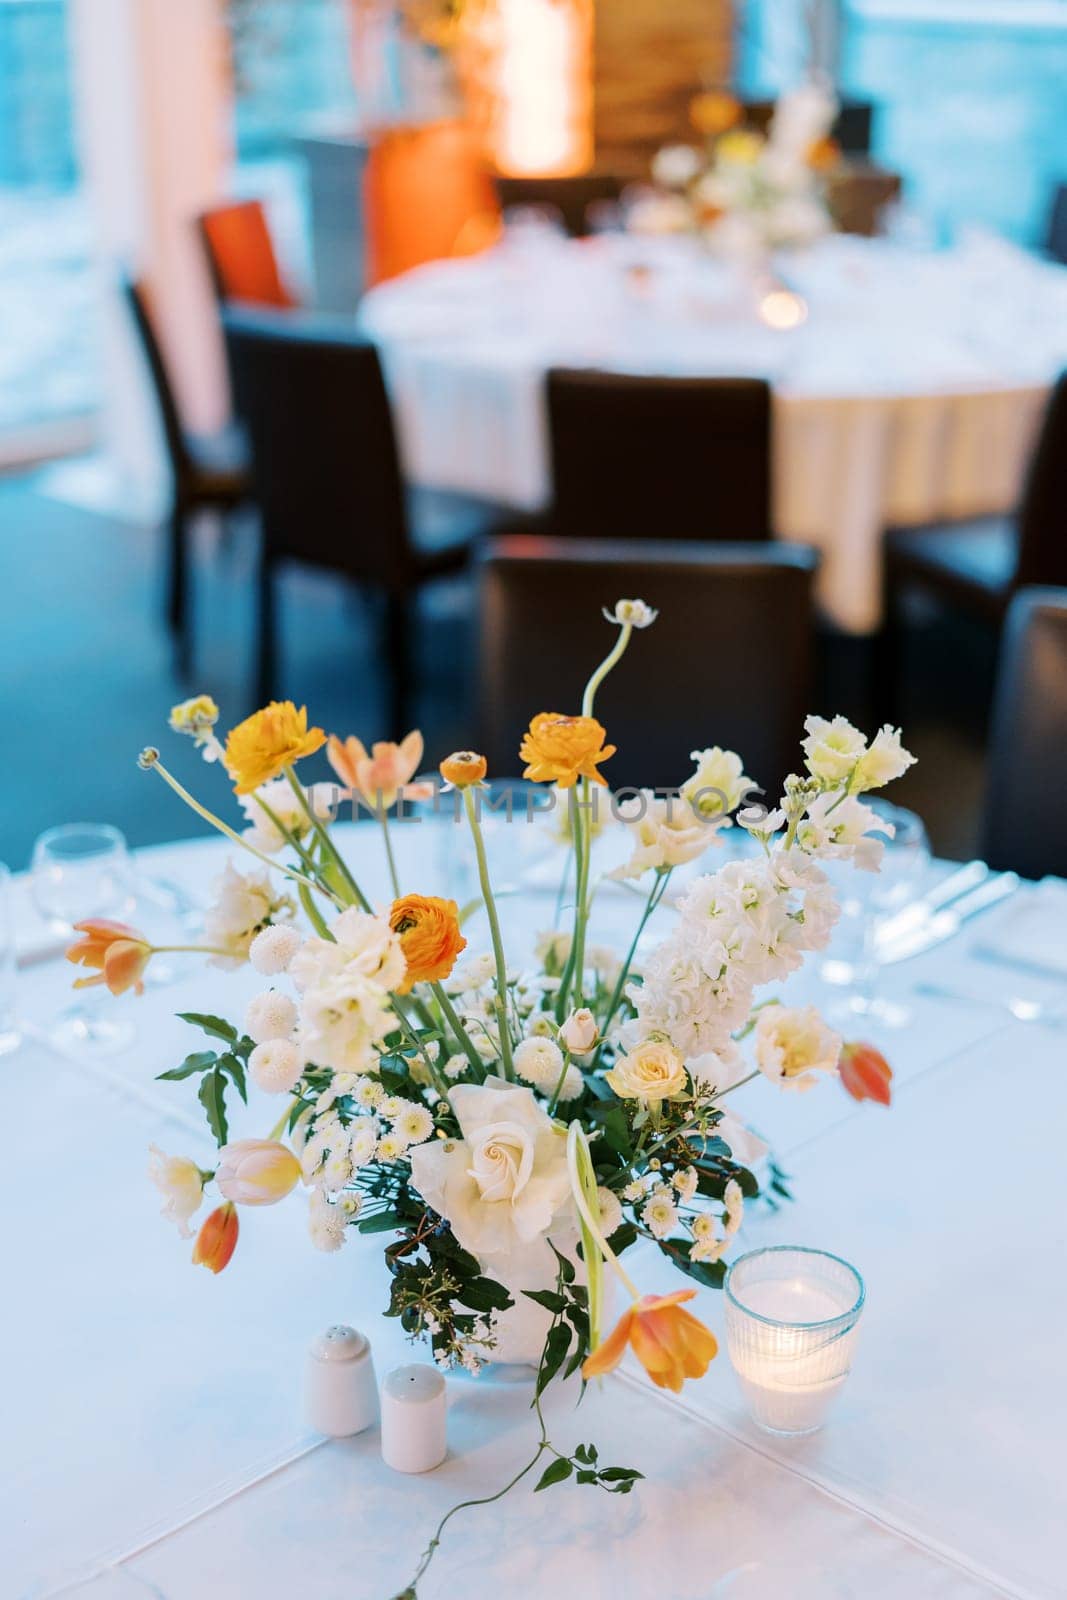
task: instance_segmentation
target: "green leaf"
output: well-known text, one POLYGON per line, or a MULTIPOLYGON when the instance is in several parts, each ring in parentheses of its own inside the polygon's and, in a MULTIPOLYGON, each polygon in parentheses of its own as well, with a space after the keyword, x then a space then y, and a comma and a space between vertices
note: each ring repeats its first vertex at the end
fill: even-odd
POLYGON ((643 1478, 643 1474, 636 1470, 618 1467, 611 1467, 600 1471, 599 1476, 601 1481, 610 1483, 632 1481, 643 1478))
POLYGON ((225 1108, 225 1076, 217 1067, 203 1077, 198 1094, 199 1099, 206 1112, 208 1123, 217 1144, 221 1147, 228 1141, 228 1127, 225 1108))
POLYGON ((575 1269, 574 1264, 560 1253, 550 1239, 548 1241, 557 1259, 562 1280, 566 1284, 572 1284, 575 1279, 575 1269))
POLYGON ((569 1350, 573 1333, 566 1323, 559 1322, 552 1327, 547 1338, 537 1378, 536 1389, 536 1397, 540 1396, 559 1370, 569 1350))
POLYGON ((596 1484, 598 1480, 597 1473, 588 1469, 578 1471, 576 1478, 577 1484, 596 1484))
POLYGON ((238 1040, 238 1030, 226 1020, 212 1015, 192 1012, 178 1014, 179 1018, 199 1028, 206 1033, 231 1044, 238 1040))
POLYGON ((167 1080, 172 1081, 184 1080, 197 1073, 201 1073, 209 1070, 215 1065, 217 1058, 215 1051, 204 1051, 188 1055, 180 1066, 162 1073, 158 1075, 157 1081, 167 1080))
POLYGON ((389 1209, 362 1219, 356 1224, 360 1233, 370 1234, 401 1229, 404 1225, 402 1220, 395 1210, 389 1209))
POLYGON ((479 1276, 462 1283, 456 1292, 455 1298, 462 1304, 478 1311, 504 1310, 510 1307, 513 1302, 507 1290, 500 1284, 489 1278, 479 1276))
POLYGON ((563 1295, 549 1290, 521 1291, 525 1296, 555 1315, 561 1314, 565 1311, 567 1303, 563 1295))
POLYGON ((247 1104, 247 1091, 244 1067, 239 1059, 232 1052, 228 1052, 219 1057, 218 1064, 218 1069, 230 1077, 243 1101, 247 1104))
POLYGON ((571 1476, 573 1469, 571 1461, 565 1458, 558 1458, 549 1465, 535 1486, 534 1492, 538 1492, 566 1480, 571 1476))

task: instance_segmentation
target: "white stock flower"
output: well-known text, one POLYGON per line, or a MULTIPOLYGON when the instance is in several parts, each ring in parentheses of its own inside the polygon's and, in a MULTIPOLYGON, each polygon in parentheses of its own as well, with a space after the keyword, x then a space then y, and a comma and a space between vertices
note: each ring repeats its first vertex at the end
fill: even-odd
POLYGON ((893 825, 880 818, 873 808, 853 797, 830 791, 819 795, 809 805, 806 816, 798 826, 796 836, 798 845, 807 852, 831 859, 851 859, 860 869, 876 872, 880 867, 884 851, 883 840, 867 836, 876 831, 891 839, 894 833, 893 825))
POLYGON ((612 1190, 603 1186, 597 1186, 598 1218, 601 1230, 607 1239, 621 1226, 623 1219, 622 1207, 618 1197, 612 1190))
POLYGON ((554 1040, 544 1037, 530 1037, 523 1040, 516 1048, 513 1059, 515 1071, 522 1080, 547 1094, 553 1092, 563 1073, 564 1059, 562 1052, 554 1040))
POLYGON ((282 924, 275 924, 264 929, 253 939, 249 952, 249 959, 252 966, 260 975, 269 977, 278 975, 285 971, 303 941, 300 932, 294 927, 282 924))
POLYGON ((811 774, 826 783, 839 784, 850 778, 866 748, 865 737, 844 717, 839 715, 830 720, 811 715, 805 719, 804 725, 807 736, 802 742, 807 767, 811 774))
POLYGON ((253 997, 245 1012, 245 1030, 257 1045, 276 1039, 289 1038, 297 1021, 297 1008, 290 997, 277 991, 269 990, 253 997))
POLYGON ((299 1048, 288 1039, 277 1038, 258 1043, 249 1056, 249 1070, 253 1080, 262 1091, 269 1093, 282 1093, 290 1091, 300 1079, 303 1068, 303 1060, 299 1048))
POLYGON ((242 875, 228 861, 225 870, 213 886, 216 899, 204 918, 205 943, 221 952, 212 956, 212 964, 227 969, 237 968, 247 959, 253 939, 270 923, 291 918, 295 909, 292 899, 286 894, 276 894, 265 870, 242 875))
POLYGON ((642 1221, 656 1239, 666 1238, 678 1223, 678 1213, 669 1188, 664 1187, 655 1189, 644 1206, 641 1213, 642 1221))
POLYGON ((805 1090, 814 1086, 818 1070, 831 1072, 836 1069, 842 1045, 841 1037, 827 1026, 813 1006, 794 1009, 774 1004, 760 1012, 755 1031, 755 1051, 757 1064, 764 1075, 784 1088, 805 1090))
POLYGON ((620 599, 612 610, 603 609, 604 618, 621 626, 627 624, 636 629, 644 629, 651 625, 660 613, 641 599, 620 599))
POLYGON ((352 907, 347 909, 330 924, 331 940, 313 937, 306 940, 289 964, 289 973, 299 989, 310 989, 340 975, 371 981, 383 990, 395 989, 403 978, 406 966, 400 942, 385 919, 352 907))
POLYGON ((638 794, 617 804, 618 817, 628 826, 633 839, 633 851, 628 861, 612 873, 612 877, 635 878, 650 870, 662 870, 684 864, 699 857, 714 840, 714 833, 683 798, 672 796, 657 798, 652 790, 641 790, 638 794))
POLYGON ((176 1224, 182 1237, 189 1238, 192 1234, 187 1221, 198 1209, 203 1199, 203 1178, 197 1164, 188 1158, 168 1156, 154 1144, 150 1144, 148 1175, 165 1200, 160 1213, 176 1224))
POLYGON ((407 1101, 404 1108, 393 1120, 392 1132, 403 1140, 406 1145, 411 1146, 421 1144, 433 1134, 434 1122, 430 1111, 424 1106, 407 1101))
POLYGON ((599 1033, 596 1020, 589 1008, 583 1007, 572 1011, 561 1026, 559 1032, 559 1040, 572 1055, 579 1056, 589 1053, 599 1041, 599 1033))
POLYGON ((529 1088, 491 1079, 480 1085, 459 1084, 450 1095, 463 1137, 458 1140, 434 1140, 411 1150, 412 1183, 427 1204, 448 1220, 460 1245, 475 1255, 484 1266, 515 1272, 522 1257, 527 1265, 534 1259, 550 1273, 554 1259, 545 1238, 556 1223, 573 1223, 571 1190, 567 1167, 565 1134, 549 1119, 529 1088))
POLYGON ((901 745, 901 730, 886 724, 878 732, 864 755, 860 759, 853 782, 854 789, 859 792, 881 787, 902 775, 917 759, 901 745))
POLYGON ((691 758, 696 764, 696 770, 682 787, 681 794, 693 811, 697 813, 707 822, 713 819, 725 820, 754 786, 751 779, 744 773, 742 760, 736 753, 716 746, 691 752, 691 758))
POLYGON ((677 144, 663 147, 654 156, 651 168, 652 180, 666 189, 685 188, 700 172, 703 164, 700 153, 690 145, 677 144))
POLYGON ((702 1097, 711 1097, 733 1087, 745 1075, 746 1065, 742 1054, 733 1039, 728 1039, 720 1049, 689 1058, 686 1065, 695 1093, 702 1097))

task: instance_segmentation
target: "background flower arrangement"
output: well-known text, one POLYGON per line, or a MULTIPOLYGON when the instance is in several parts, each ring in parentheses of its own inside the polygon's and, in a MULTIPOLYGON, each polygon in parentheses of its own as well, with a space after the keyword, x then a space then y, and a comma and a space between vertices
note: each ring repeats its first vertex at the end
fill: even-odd
MULTIPOLYGON (((313 1244, 333 1252, 355 1231, 383 1234, 391 1284, 387 1314, 430 1344, 436 1362, 474 1372, 507 1352, 510 1320, 524 1322, 542 1435, 521 1479, 547 1454, 538 1489, 568 1478, 627 1494, 640 1473, 600 1465, 592 1443, 567 1457, 550 1443, 539 1397, 557 1374, 602 1375, 631 1347, 655 1384, 675 1390, 704 1372, 717 1351, 714 1337, 682 1307, 696 1289, 643 1297, 619 1258, 639 1239, 651 1241, 691 1280, 718 1287, 764 1148, 730 1111, 729 1094, 760 1074, 784 1090, 803 1090, 837 1070, 850 1094, 888 1103, 890 1068, 870 1047, 844 1046, 811 1007, 792 1009, 756 992, 785 978, 828 941, 838 910, 820 858, 846 858, 875 871, 885 826, 860 796, 900 775, 913 760, 888 726, 869 742, 843 718, 806 720, 803 774, 789 777, 778 808, 739 810, 759 852, 692 881, 676 903, 677 920, 635 972, 637 942, 666 895, 673 871, 715 844, 752 787, 738 755, 715 748, 693 753, 694 769, 671 800, 645 793, 630 802, 631 856, 616 874, 647 886, 624 957, 587 942, 597 884, 591 869, 595 806, 614 747, 594 715, 596 690, 655 612, 641 601, 621 601, 606 615, 618 637, 586 686, 579 715, 537 714, 520 747, 527 780, 557 785, 567 804, 574 896, 569 926, 545 934, 529 967, 508 963, 478 811, 487 763, 477 752, 455 752, 439 768, 473 838, 490 947, 470 955, 456 902, 401 885, 390 844, 389 811, 412 785, 423 754, 418 733, 393 746, 327 736, 290 702, 274 703, 217 739, 217 707, 203 696, 173 709, 170 725, 226 767, 247 822, 243 834, 201 807, 149 748, 139 759, 257 862, 249 873, 227 864, 199 948, 223 968, 247 962, 271 984, 249 1004, 241 1025, 193 1011, 182 1015, 211 1041, 161 1077, 194 1082, 219 1153, 213 1171, 153 1148, 149 1172, 183 1237, 213 1183, 220 1200, 197 1231, 192 1260, 219 1273, 235 1255, 242 1208, 269 1206, 304 1188, 313 1244), (295 764, 324 747, 345 792, 375 810, 395 892, 389 907, 373 910, 330 832, 330 786, 304 787, 295 764), (275 1103, 264 1137, 229 1140, 227 1097, 248 1098, 250 1086, 275 1103), (623 1285, 630 1307, 605 1335, 605 1267, 623 1285)), ((157 948, 132 927, 93 919, 68 954, 115 994, 137 990, 157 948)))

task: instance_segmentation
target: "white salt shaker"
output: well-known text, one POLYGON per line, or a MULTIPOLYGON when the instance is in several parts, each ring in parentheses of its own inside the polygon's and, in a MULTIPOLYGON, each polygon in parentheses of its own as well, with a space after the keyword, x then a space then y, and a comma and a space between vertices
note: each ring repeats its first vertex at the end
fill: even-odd
POLYGON ((305 1410, 307 1423, 314 1431, 333 1437, 344 1437, 358 1433, 375 1423, 378 1415, 378 1395, 370 1344, 365 1336, 350 1326, 338 1324, 330 1327, 312 1342, 307 1359, 305 1386, 305 1410))
POLYGON ((394 1470, 406 1473, 421 1473, 438 1467, 447 1454, 446 1421, 446 1382, 439 1370, 425 1363, 400 1366, 389 1373, 382 1384, 381 1403, 381 1444, 383 1461, 394 1470))

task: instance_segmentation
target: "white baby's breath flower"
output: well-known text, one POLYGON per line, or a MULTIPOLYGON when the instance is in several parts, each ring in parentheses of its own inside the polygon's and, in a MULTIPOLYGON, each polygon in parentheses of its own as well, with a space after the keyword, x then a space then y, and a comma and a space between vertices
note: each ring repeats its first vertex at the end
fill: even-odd
POLYGON ((603 1186, 598 1186, 597 1199, 599 1210, 599 1222, 602 1231, 607 1239, 621 1226, 623 1219, 622 1207, 618 1197, 612 1190, 603 1186))
POLYGON ((404 1110, 394 1119, 392 1133, 402 1139, 406 1146, 418 1145, 430 1137, 434 1130, 434 1122, 430 1111, 424 1106, 406 1101, 404 1110))
POLYGON ((645 1204, 641 1213, 643 1221, 655 1238, 662 1239, 667 1237, 678 1223, 678 1212, 667 1188, 657 1188, 645 1204))
POLYGON ((530 1037, 523 1040, 514 1051, 514 1068, 519 1078, 547 1094, 553 1091, 563 1072, 564 1058, 559 1046, 551 1039, 544 1037, 530 1037))
POLYGON ((267 1040, 255 1046, 249 1057, 249 1070, 254 1082, 266 1093, 288 1093, 298 1081, 303 1070, 303 1059, 299 1049, 291 1040, 279 1038, 267 1040))
POLYGON ((612 610, 603 609, 604 618, 621 626, 628 624, 635 629, 644 629, 651 625, 657 618, 659 612, 640 599, 619 599, 612 610))
POLYGON ((698 1184, 698 1175, 696 1169, 692 1167, 688 1167, 679 1172, 675 1173, 672 1179, 673 1186, 681 1199, 686 1202, 691 1201, 696 1192, 698 1184))
POLYGON ((289 1038, 297 1021, 296 1006, 290 997, 275 990, 268 990, 256 996, 250 1001, 245 1014, 245 1030, 257 1045, 271 1040, 289 1038))
POLYGON ((253 939, 249 952, 249 959, 253 968, 262 976, 275 976, 285 971, 302 943, 302 936, 296 928, 282 924, 274 924, 264 929, 253 939))

